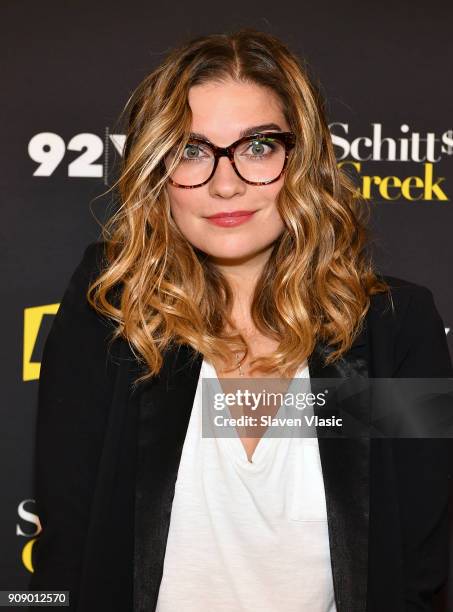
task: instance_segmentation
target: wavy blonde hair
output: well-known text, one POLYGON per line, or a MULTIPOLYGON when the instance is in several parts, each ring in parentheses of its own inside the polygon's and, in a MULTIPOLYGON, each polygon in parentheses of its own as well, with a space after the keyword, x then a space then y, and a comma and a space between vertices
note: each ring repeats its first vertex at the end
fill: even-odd
POLYGON ((232 291, 226 279, 205 253, 198 251, 180 232, 170 213, 170 202, 165 188, 168 173, 163 164, 163 157, 176 145, 178 159, 188 141, 191 127, 191 113, 187 94, 192 86, 212 81, 221 82, 230 78, 271 88, 280 98, 287 122, 296 136, 296 146, 292 149, 276 204, 285 226, 256 285, 251 308, 252 320, 260 332, 278 341, 278 348, 272 355, 257 357, 250 366, 267 374, 277 371, 284 377, 295 371, 312 352, 318 338, 333 347, 325 362, 330 363, 341 357, 361 330, 372 294, 390 290, 375 270, 367 250, 369 209, 346 174, 338 168, 319 89, 310 77, 306 63, 300 60, 275 36, 248 28, 231 34, 215 34, 196 38, 171 51, 160 65, 139 84, 128 101, 121 115, 126 118, 126 138, 119 176, 112 188, 118 187, 120 207, 102 228, 106 263, 88 290, 87 299, 98 312, 116 323, 111 341, 120 336, 126 338, 136 358, 145 365, 145 373, 135 383, 151 378, 161 370, 165 349, 186 343, 211 360, 231 364, 235 351, 248 351, 247 341, 234 326, 230 318, 233 301, 232 291), (121 286, 116 302, 107 300, 109 290, 121 286))

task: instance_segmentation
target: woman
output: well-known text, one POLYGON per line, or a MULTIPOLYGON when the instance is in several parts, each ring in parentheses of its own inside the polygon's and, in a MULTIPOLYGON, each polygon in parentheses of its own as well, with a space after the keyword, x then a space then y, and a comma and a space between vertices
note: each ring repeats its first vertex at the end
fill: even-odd
MULTIPOLYGON (((251 610, 287 612, 379 612, 432 610, 433 597, 447 579, 447 448, 443 441, 322 437, 320 427, 314 437, 272 439, 249 436, 201 439, 201 381, 207 377, 222 382, 243 376, 289 381, 365 377, 451 377, 453 371, 442 322, 428 288, 377 273, 367 250, 366 209, 347 177, 338 170, 320 95, 301 62, 276 37, 246 28, 234 34, 199 37, 174 50, 138 87, 127 104, 127 136, 118 184, 121 205, 104 230, 103 241, 89 245, 69 284, 45 346, 41 369, 37 434, 37 506, 43 530, 34 546, 34 573, 30 588, 70 590, 70 610, 169 612, 251 610)), ((333 414, 346 407, 339 398, 329 403, 333 414)), ((356 405, 365 421, 371 408, 356 405)))

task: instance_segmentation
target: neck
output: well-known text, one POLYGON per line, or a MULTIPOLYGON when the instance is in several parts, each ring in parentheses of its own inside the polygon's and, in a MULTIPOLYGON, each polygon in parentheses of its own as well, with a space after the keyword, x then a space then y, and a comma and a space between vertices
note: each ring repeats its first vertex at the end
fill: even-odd
POLYGON ((233 304, 231 318, 236 328, 245 334, 253 333, 254 327, 250 314, 253 295, 256 284, 262 273, 272 251, 273 245, 272 245, 250 257, 233 259, 212 258, 213 262, 222 273, 229 284, 233 293, 233 304))

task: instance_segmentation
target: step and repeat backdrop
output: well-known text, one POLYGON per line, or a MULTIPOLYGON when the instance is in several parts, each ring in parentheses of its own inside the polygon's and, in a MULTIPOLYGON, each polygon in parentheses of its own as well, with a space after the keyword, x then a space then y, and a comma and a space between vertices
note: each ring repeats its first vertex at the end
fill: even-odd
MULTIPOLYGON (((100 224, 111 214, 114 205, 111 196, 102 193, 110 186, 125 138, 115 126, 121 110, 138 82, 160 62, 171 46, 198 34, 232 31, 247 25, 274 33, 307 61, 323 86, 330 128, 339 164, 346 166, 371 206, 375 260, 382 272, 430 287, 444 322, 449 348, 453 355, 453 203, 453 95, 451 87, 453 4, 445 2, 394 3, 390 9, 371 3, 310 2, 232 1, 226 4, 203 1, 195 3, 106 2, 56 2, 44 0, 38 3, 4 1, 0 10, 2 58, 2 146, 1 213, 3 314, 1 431, 0 589, 26 589, 32 568, 32 548, 41 528, 35 505, 32 477, 37 394, 43 345, 66 285, 87 244, 100 236, 100 224)), ((436 603, 439 611, 453 610, 453 568, 452 577, 436 603)))

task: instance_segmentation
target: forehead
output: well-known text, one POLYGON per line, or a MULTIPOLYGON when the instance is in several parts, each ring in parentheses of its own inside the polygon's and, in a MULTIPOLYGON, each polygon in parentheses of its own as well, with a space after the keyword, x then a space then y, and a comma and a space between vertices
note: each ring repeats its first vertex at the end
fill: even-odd
POLYGON ((191 131, 203 134, 213 142, 220 146, 226 146, 240 137, 241 131, 250 126, 271 123, 276 123, 284 130, 288 129, 280 99, 276 93, 269 88, 252 83, 242 83, 235 81, 229 80, 223 83, 211 82, 191 87, 189 91, 188 100, 192 113, 192 120, 191 131))

